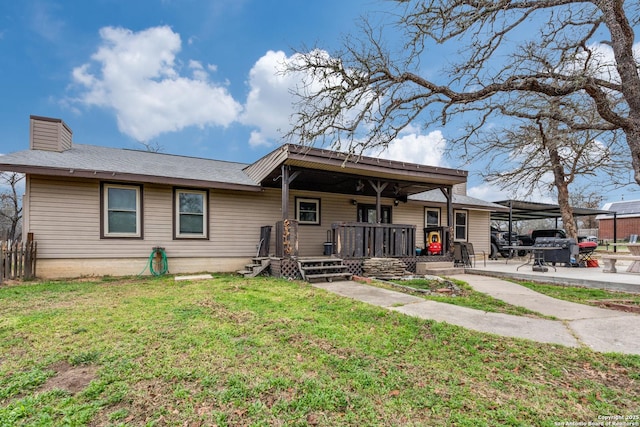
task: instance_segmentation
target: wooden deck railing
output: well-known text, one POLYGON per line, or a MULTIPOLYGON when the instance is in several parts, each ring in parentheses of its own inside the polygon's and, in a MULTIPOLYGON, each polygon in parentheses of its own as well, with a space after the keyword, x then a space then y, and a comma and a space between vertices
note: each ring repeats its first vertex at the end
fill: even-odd
POLYGON ((4 241, 0 242, 0 283, 8 279, 23 279, 28 280, 34 278, 36 273, 37 242, 31 240, 26 242, 18 242, 4 241))
POLYGON ((416 227, 412 225, 386 224, 354 223, 332 223, 332 241, 334 254, 342 258, 381 257, 400 257, 415 256, 416 232, 416 227))

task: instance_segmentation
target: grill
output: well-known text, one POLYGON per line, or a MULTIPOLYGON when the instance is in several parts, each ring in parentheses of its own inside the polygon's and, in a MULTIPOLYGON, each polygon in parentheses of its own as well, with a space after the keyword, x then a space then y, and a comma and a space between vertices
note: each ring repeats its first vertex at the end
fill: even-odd
POLYGON ((544 237, 540 237, 535 240, 534 247, 552 247, 557 249, 555 250, 544 250, 544 262, 554 265, 557 263, 563 263, 569 265, 575 264, 578 257, 579 249, 575 239, 567 238, 544 237))

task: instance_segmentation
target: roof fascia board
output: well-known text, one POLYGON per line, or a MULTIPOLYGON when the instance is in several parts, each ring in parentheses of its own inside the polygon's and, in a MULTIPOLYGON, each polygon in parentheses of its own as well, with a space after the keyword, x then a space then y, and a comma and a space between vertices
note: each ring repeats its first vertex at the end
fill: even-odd
POLYGON ((388 179, 398 179, 408 181, 450 185, 466 182, 468 171, 445 168, 361 156, 355 161, 349 161, 346 154, 334 151, 305 146, 290 144, 285 144, 243 169, 254 182, 260 183, 278 167, 284 164, 317 170, 326 170, 367 177, 376 177, 388 179))
POLYGON ((248 191, 259 192, 263 190, 261 186, 256 186, 212 181, 188 179, 182 178, 164 177, 134 174, 103 171, 96 171, 76 169, 67 169, 30 166, 26 166, 6 165, 0 164, 0 170, 10 170, 15 172, 36 175, 105 180, 112 180, 142 183, 187 186, 192 187, 229 190, 248 191))

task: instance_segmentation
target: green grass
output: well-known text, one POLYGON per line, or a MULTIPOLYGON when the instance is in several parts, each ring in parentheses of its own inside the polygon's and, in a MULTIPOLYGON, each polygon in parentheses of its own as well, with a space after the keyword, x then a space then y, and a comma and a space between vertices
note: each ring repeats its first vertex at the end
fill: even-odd
POLYGON ((37 283, 0 287, 0 426, 129 426, 236 425, 259 426, 279 425, 292 426, 501 426, 552 426, 559 422, 597 421, 600 415, 632 415, 640 412, 640 356, 596 353, 584 348, 575 349, 483 334, 442 323, 417 319, 324 292, 305 283, 267 278, 246 279, 219 275, 211 280, 175 283, 171 278, 161 278, 37 283), (68 388, 74 378, 76 390, 68 388))
POLYGON ((622 300, 631 301, 640 304, 640 294, 609 291, 602 289, 589 288, 569 286, 551 285, 541 284, 529 282, 517 282, 520 284, 540 293, 556 298, 574 302, 592 305, 598 305, 593 301, 604 300, 622 300))
MULTIPOLYGON (((492 312, 549 319, 555 319, 554 317, 541 314, 523 307, 512 305, 483 293, 476 291, 465 282, 453 279, 447 279, 457 285, 462 290, 461 295, 457 296, 416 293, 416 295, 426 299, 480 310, 487 312, 492 312)), ((404 288, 411 288, 434 291, 444 286, 441 281, 418 278, 409 280, 399 280, 390 282, 400 285, 404 288)), ((390 288, 392 287, 381 282, 373 282, 374 285, 390 288)), ((402 290, 406 292, 406 289, 399 289, 402 290)))

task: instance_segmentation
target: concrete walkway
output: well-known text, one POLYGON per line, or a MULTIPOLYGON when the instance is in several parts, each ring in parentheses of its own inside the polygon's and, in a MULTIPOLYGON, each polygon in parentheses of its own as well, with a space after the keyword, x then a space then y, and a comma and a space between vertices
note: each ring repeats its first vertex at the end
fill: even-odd
POLYGON ((555 317, 560 320, 537 319, 528 317, 486 312, 427 300, 400 292, 393 291, 351 281, 344 281, 329 283, 314 283, 313 286, 347 297, 416 317, 449 323, 477 331, 512 337, 528 339, 539 342, 565 345, 571 347, 585 346, 600 352, 616 352, 630 354, 640 354, 640 315, 605 309, 559 300, 540 294, 519 285, 496 278, 469 274, 464 274, 453 277, 465 281, 476 290, 490 295, 513 305, 524 307, 542 314, 555 317))

